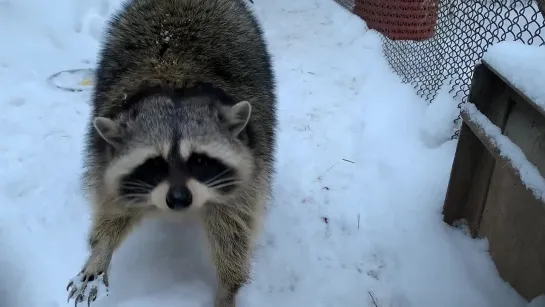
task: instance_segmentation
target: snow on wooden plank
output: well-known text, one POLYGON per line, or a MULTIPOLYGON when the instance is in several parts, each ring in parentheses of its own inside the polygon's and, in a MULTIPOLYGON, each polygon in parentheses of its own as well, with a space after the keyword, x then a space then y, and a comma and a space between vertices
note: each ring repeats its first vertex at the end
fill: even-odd
POLYGON ((515 87, 536 104, 543 110, 545 110, 545 47, 533 45, 527 45, 521 42, 504 41, 492 45, 483 56, 482 60, 488 64, 515 87))
POLYGON ((496 158, 500 158, 520 179, 523 185, 532 192, 535 197, 545 202, 545 180, 536 167, 526 157, 522 150, 507 137, 502 134, 501 130, 488 119, 485 115, 481 113, 473 103, 467 103, 462 106, 462 117, 464 121, 491 152, 495 153, 496 158))

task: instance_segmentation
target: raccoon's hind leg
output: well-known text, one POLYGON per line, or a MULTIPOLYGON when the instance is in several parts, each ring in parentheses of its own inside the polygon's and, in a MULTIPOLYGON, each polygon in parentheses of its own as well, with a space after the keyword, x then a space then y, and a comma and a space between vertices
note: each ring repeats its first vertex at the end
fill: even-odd
POLYGON ((250 259, 252 228, 254 220, 252 214, 238 211, 232 208, 217 205, 207 208, 204 218, 206 230, 219 283, 216 295, 214 307, 235 307, 236 296, 240 288, 248 281, 250 270, 250 259))
POLYGON ((114 252, 140 218, 136 216, 111 216, 104 214, 97 214, 93 219, 92 227, 89 238, 89 242, 91 253, 83 268, 80 273, 73 278, 68 284, 67 289, 69 291, 68 302, 71 298, 75 298, 75 305, 86 300, 88 304, 95 301, 100 296, 107 295, 108 289, 108 277, 107 272, 114 252))

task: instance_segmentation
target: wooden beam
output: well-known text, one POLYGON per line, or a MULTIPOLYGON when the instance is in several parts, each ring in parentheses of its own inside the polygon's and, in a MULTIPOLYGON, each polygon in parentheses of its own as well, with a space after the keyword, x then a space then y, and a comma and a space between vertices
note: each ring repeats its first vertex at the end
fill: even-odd
MULTIPOLYGON (((451 225, 459 219, 466 219, 473 236, 477 234, 488 191, 488 185, 494 165, 494 160, 483 145, 466 124, 462 123, 455 156, 453 162, 448 186, 443 207, 443 219, 446 223, 451 225)), ((509 105, 506 84, 491 71, 487 65, 479 64, 474 68, 468 100, 472 103, 496 125, 503 129, 506 121, 509 105)))
MULTIPOLYGON (((493 141, 493 137, 487 134, 481 126, 472 117, 466 110, 462 110, 461 114, 464 124, 468 126, 474 134, 486 148, 488 151, 494 158, 502 167, 507 167, 512 174, 512 175, 516 176, 521 183, 524 184, 520 171, 513 163, 510 159, 501 155, 501 151, 498 145, 493 141)), ((536 195, 536 198, 543 202, 543 199, 539 198, 536 195)), ((541 190, 545 190, 545 187, 541 187, 540 191, 541 190)), ((525 188, 529 191, 533 193, 529 188, 525 188)))

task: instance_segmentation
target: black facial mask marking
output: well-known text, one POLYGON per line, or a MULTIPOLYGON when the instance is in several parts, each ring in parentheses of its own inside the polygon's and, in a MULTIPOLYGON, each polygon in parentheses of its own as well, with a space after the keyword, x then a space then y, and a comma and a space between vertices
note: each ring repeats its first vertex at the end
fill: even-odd
MULTIPOLYGON (((168 178, 170 167, 168 163, 163 157, 157 156, 148 159, 138 166, 130 173, 122 177, 120 184, 120 194, 128 200, 136 200, 147 195, 160 183, 168 178)), ((227 185, 234 180, 235 171, 230 168, 217 159, 208 156, 200 153, 193 153, 185 163, 185 166, 179 165, 189 171, 190 175, 200 182, 212 188, 217 187, 218 190, 225 193, 233 190, 236 185, 227 185), (222 184, 227 186, 220 187, 222 184)))
POLYGON ((145 195, 152 191, 159 183, 167 178, 169 173, 169 166, 167 162, 164 158, 157 156, 148 159, 137 167, 130 173, 124 176, 123 177, 120 182, 120 194, 125 196, 129 199, 134 199, 138 198, 137 195, 145 195))
MULTIPOLYGON (((208 186, 213 188, 217 186, 225 185, 234 180, 235 171, 230 168, 217 159, 213 158, 201 153, 193 153, 188 159, 186 163, 189 171, 194 178, 200 182, 205 184, 208 186)), ((233 189, 235 185, 228 185, 217 189, 223 192, 227 192, 233 189)))

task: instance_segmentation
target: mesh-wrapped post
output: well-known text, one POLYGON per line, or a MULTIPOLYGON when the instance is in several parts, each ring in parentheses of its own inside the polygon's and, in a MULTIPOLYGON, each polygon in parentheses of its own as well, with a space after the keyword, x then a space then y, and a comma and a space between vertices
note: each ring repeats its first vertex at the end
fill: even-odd
POLYGON ((353 9, 354 13, 358 15, 365 20, 369 28, 374 29, 393 40, 409 40, 418 41, 431 38, 434 34, 437 21, 437 9, 438 5, 437 0, 355 0, 355 4, 353 9))

